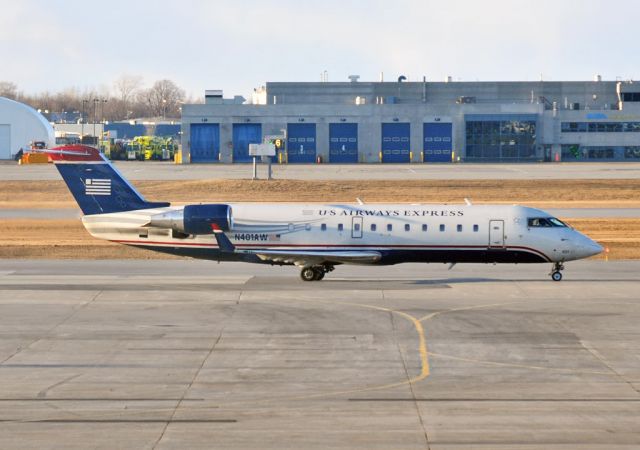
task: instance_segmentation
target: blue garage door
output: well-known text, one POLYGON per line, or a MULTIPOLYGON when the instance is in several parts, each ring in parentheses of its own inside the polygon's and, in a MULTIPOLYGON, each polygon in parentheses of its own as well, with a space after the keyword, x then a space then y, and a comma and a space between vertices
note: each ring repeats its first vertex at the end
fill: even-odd
POLYGON ((382 123, 382 162, 387 163, 406 163, 410 162, 410 123, 382 123))
POLYGON ((316 156, 316 124, 287 124, 287 155, 289 163, 311 163, 315 162, 316 156))
POLYGON ((424 162, 452 162, 452 123, 423 123, 423 158, 424 162))
POLYGON ((329 145, 330 155, 329 162, 334 163, 358 163, 358 142, 357 137, 358 129, 358 125, 354 123, 333 123, 329 125, 330 142, 329 145))
POLYGON ((218 162, 220 151, 220 141, 219 124, 191 124, 190 129, 190 142, 191 162, 218 162))
POLYGON ((233 162, 248 162, 252 161, 252 157, 249 156, 249 144, 260 144, 262 141, 262 133, 261 124, 233 124, 233 162))

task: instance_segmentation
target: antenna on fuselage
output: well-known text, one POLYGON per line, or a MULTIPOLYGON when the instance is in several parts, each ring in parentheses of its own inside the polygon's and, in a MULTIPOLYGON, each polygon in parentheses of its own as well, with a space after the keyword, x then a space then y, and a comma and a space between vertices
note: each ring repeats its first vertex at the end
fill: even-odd
POLYGON ((364 205, 365 203, 358 197, 357 196, 356 200, 359 205, 364 205))
POLYGON ((467 206, 472 206, 472 202, 467 198, 464 198, 464 200, 467 206))

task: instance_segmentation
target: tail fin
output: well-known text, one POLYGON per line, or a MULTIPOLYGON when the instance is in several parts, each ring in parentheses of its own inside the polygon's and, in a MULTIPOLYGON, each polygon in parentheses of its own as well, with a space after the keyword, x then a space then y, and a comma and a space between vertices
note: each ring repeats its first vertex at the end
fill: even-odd
POLYGON ((119 212, 169 206, 169 203, 163 203, 147 202, 144 198, 117 170, 97 149, 83 145, 71 145, 58 147, 45 151, 55 165, 84 214, 88 215, 119 212))

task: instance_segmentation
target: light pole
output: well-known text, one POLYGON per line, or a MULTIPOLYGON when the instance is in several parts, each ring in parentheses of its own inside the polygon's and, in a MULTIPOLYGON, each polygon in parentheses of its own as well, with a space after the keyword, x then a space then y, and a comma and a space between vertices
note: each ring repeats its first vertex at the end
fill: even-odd
POLYGON ((105 105, 108 101, 108 99, 102 99, 101 102, 101 123, 103 123, 104 125, 105 120, 104 111, 104 107, 105 105))
POLYGON ((104 107, 108 100, 103 98, 101 101, 101 121, 102 127, 101 131, 102 135, 101 138, 104 138, 104 128, 105 120, 104 111, 104 107))
POLYGON ((99 101, 98 97, 93 99, 94 105, 93 124, 93 135, 95 140, 96 138, 96 144, 97 146, 96 127, 97 106, 97 105, 99 101))
POLYGON ((81 143, 84 136, 84 132, 85 114, 85 105, 90 101, 86 99, 83 99, 82 102, 82 106, 81 125, 81 143))

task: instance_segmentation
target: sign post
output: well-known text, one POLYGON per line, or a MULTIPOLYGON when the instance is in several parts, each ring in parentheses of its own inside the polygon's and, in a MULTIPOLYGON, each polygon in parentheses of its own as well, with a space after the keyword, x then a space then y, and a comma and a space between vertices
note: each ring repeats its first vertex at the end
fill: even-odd
POLYGON ((267 159, 268 165, 268 178, 266 179, 271 179, 271 157, 276 155, 275 145, 271 144, 249 144, 249 155, 253 157, 253 180, 258 179, 257 172, 257 157, 260 156, 263 162, 267 159))

